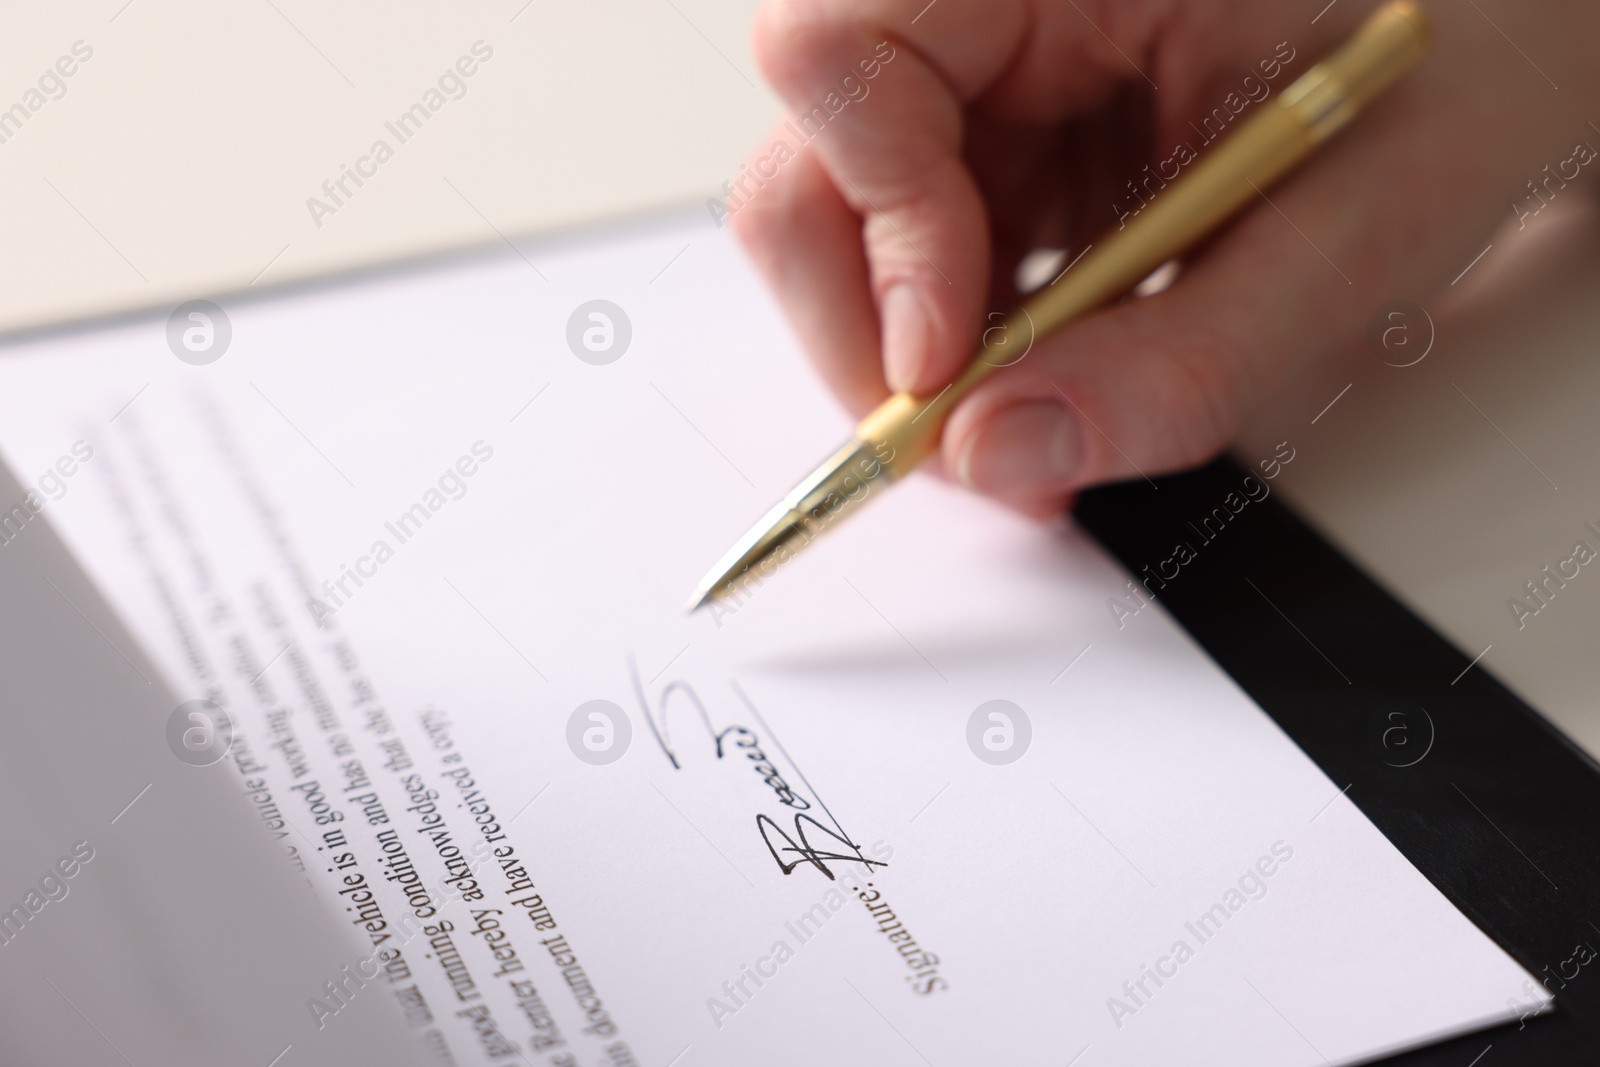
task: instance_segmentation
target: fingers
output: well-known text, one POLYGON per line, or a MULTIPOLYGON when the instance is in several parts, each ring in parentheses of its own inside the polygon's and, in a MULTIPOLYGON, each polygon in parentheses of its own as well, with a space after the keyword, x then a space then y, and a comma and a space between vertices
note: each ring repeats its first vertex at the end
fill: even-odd
MULTIPOLYGON (((774 0, 757 25, 757 56, 794 114, 783 127, 784 155, 735 220, 828 379, 859 413, 884 394, 874 350, 881 350, 889 386, 932 395, 968 358, 990 285, 1002 293, 1009 261, 1040 240, 1058 246, 1093 221, 1073 214, 1137 172, 1150 135, 1119 113, 1126 102, 1152 120, 1157 147, 1195 137, 1191 158, 1211 139, 1188 119, 1252 92, 1244 77, 1323 52, 1336 18, 1279 45, 1288 16, 1268 0, 1209 6, 1146 0, 1035 5, 1022 0, 924 5, 921 0, 774 0), (1050 180, 1070 182, 1064 200, 1051 200, 1050 180)), ((974 488, 1036 513, 1094 482, 1164 473, 1206 460, 1306 361, 1327 358, 1361 332, 1368 311, 1386 298, 1420 296, 1457 273, 1504 211, 1503 189, 1516 189, 1549 155, 1542 138, 1581 117, 1552 109, 1537 78, 1476 76, 1496 63, 1518 62, 1475 11, 1439 12, 1436 56, 1306 168, 1193 257, 1175 290, 1102 312, 1039 344, 1024 362, 988 379, 958 406, 944 431, 942 464, 974 488), (1493 129, 1496 151, 1478 152, 1493 129)))
POLYGON ((1450 278, 1492 228, 1499 210, 1454 168, 1449 145, 1471 142, 1473 117, 1436 119, 1459 88, 1420 80, 1397 89, 1381 114, 1374 112, 1308 168, 1261 200, 1196 258, 1172 289, 1153 298, 1117 305, 1040 342, 1021 363, 989 378, 958 406, 946 426, 942 448, 948 469, 971 487, 1033 512, 1059 504, 1071 492, 1094 483, 1162 474, 1202 462, 1220 452, 1239 429, 1305 361, 1329 358, 1360 334, 1370 308, 1395 295, 1422 295, 1450 278), (1405 173, 1403 189, 1372 176, 1405 173))
MULTIPOLYGON (((877 20, 871 10, 847 11, 833 3, 781 0, 764 8, 755 28, 756 53, 766 74, 795 116, 786 133, 798 152, 816 156, 842 198, 863 221, 854 241, 865 249, 870 291, 880 314, 884 366, 891 388, 910 388, 959 367, 979 315, 988 281, 988 235, 982 198, 961 160, 961 100, 942 72, 901 37, 912 18, 877 20)), ((830 270, 845 250, 836 249, 808 265, 814 270, 830 270)), ((961 53, 960 62, 971 66, 970 53, 961 53)), ((1021 14, 1017 3, 1000 4, 1021 14)))
POLYGON ((942 452, 948 469, 969 487, 1034 514, 1050 510, 1078 488, 1104 481, 1149 477, 1205 461, 1222 448, 1269 383, 1286 368, 1266 350, 1215 332, 1206 317, 1161 296, 1109 312, 1038 344, 1022 363, 993 376, 957 407, 945 429, 942 452))
POLYGON ((748 202, 753 209, 775 184, 792 190, 762 206, 741 230, 760 263, 775 263, 784 256, 783 275, 794 291, 780 295, 790 313, 808 321, 807 343, 829 379, 862 384, 860 371, 837 365, 860 357, 857 311, 852 310, 836 332, 827 327, 828 310, 805 306, 811 295, 836 290, 816 277, 837 273, 863 254, 888 387, 933 394, 968 360, 991 282, 990 217, 964 157, 963 107, 988 93, 997 101, 1028 101, 1028 114, 1079 109, 1102 101, 1124 75, 1122 58, 1070 6, 1042 14, 1024 0, 929 5, 915 0, 775 0, 763 8, 755 30, 756 57, 793 114, 763 155, 812 160, 828 176, 839 199, 861 220, 858 231, 846 238, 831 196, 793 163, 760 171, 774 176, 748 202), (794 247, 779 246, 815 222, 822 231, 794 247))
POLYGON ((823 378, 854 416, 861 417, 887 395, 879 357, 878 319, 868 284, 867 259, 860 239, 861 221, 841 197, 813 154, 801 155, 731 215, 733 225, 778 298, 806 350, 812 353, 823 378))
MULTIPOLYGON (((858 413, 890 388, 932 395, 968 360, 997 269, 1006 277, 1027 240, 1081 223, 1028 217, 1038 203, 1084 204, 1083 189, 1046 189, 1046 167, 1021 168, 1020 161, 1051 147, 1028 144, 1033 126, 1107 104, 1134 75, 1127 52, 1143 53, 1157 29, 1162 3, 1088 4, 1093 16, 1071 5, 1035 5, 1022 0, 928 4, 918 0, 770 0, 758 17, 754 35, 757 58, 791 112, 734 183, 729 202, 739 233, 769 277, 824 375, 858 413), (863 309, 839 279, 860 277, 862 266, 879 352, 868 355, 863 343, 863 309), (1016 130, 1015 138, 1000 130, 998 143, 973 137, 964 125, 968 107, 1016 130), (988 193, 1003 199, 992 213, 969 165, 973 151, 989 156, 988 193), (990 241, 999 240, 1004 261, 996 267, 990 241), (881 363, 883 384, 864 367, 881 363), (853 232, 841 207, 858 219, 853 232)), ((1080 139, 1103 154, 1104 137, 1080 139)), ((1117 141, 1136 150, 1135 137, 1117 141)))

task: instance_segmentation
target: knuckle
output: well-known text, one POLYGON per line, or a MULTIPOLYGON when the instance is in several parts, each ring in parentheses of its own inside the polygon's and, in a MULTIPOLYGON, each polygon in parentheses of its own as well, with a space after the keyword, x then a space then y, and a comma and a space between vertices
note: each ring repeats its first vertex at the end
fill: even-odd
POLYGON ((821 176, 815 173, 813 161, 801 158, 794 161, 781 172, 765 181, 756 195, 731 197, 728 201, 730 223, 742 243, 752 251, 772 249, 775 253, 792 243, 798 232, 825 202, 826 189, 820 185, 821 176))
POLYGON ((841 18, 828 0, 766 0, 757 13, 752 30, 752 49, 759 68, 779 90, 802 87, 817 64, 825 57, 831 40, 837 31, 841 18))

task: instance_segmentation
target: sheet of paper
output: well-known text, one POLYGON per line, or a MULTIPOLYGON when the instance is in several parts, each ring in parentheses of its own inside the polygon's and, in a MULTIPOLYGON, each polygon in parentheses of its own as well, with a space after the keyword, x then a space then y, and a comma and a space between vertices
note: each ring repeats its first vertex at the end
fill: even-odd
MULTIPOLYGON (((274 297, 225 302, 227 350, 200 366, 173 353, 222 336, 222 322, 159 317, 14 343, 0 364, 0 449, 73 549, 185 700, 214 702, 233 724, 232 750, 212 767, 260 826, 261 849, 277 849, 347 927, 350 967, 395 1000, 395 1019, 442 1062, 620 1065, 876 1062, 1343 1064, 1513 1018, 1544 1004, 1543 991, 1420 875, 1286 736, 1154 605, 1118 622, 1108 607, 1128 577, 1075 528, 1026 523, 924 476, 898 488, 728 609, 685 617, 684 597, 727 544, 847 431, 729 236, 697 220, 677 220, 581 242, 478 256, 274 297)), ((339 1027, 340 988, 305 1002, 320 1027, 339 1027)))

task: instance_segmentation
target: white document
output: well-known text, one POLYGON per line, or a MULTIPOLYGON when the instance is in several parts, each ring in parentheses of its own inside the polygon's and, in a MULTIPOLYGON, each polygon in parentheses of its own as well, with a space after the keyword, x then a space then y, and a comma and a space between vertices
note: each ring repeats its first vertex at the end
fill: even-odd
POLYGON ((212 700, 234 723, 232 748, 213 773, 347 931, 350 979, 301 1000, 322 1034, 352 998, 380 997, 437 1062, 574 1065, 1078 1063, 1343 1064, 1508 1020, 1545 1006, 1545 992, 1421 876, 1331 782, 1156 605, 1117 622, 1107 599, 1127 597, 1124 572, 1078 530, 1022 521, 924 475, 895 489, 733 606, 686 618, 682 604, 698 578, 748 524, 849 431, 729 237, 699 221, 677 221, 585 243, 473 257, 267 298, 223 302, 232 337, 219 360, 195 366, 173 355, 165 316, 15 343, 0 363, 0 450, 71 547, 184 700, 212 700), (614 309, 569 318, 595 298, 614 309))

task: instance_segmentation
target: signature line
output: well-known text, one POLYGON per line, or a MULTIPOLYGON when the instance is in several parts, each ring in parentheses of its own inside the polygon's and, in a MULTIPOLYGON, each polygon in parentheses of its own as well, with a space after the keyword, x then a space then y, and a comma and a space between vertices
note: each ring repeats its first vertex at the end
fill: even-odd
POLYGON ((776 748, 794 769, 800 780, 817 800, 819 805, 826 814, 840 838, 848 841, 852 840, 811 783, 764 717, 736 680, 730 678, 730 686, 764 731, 771 737, 776 748))

